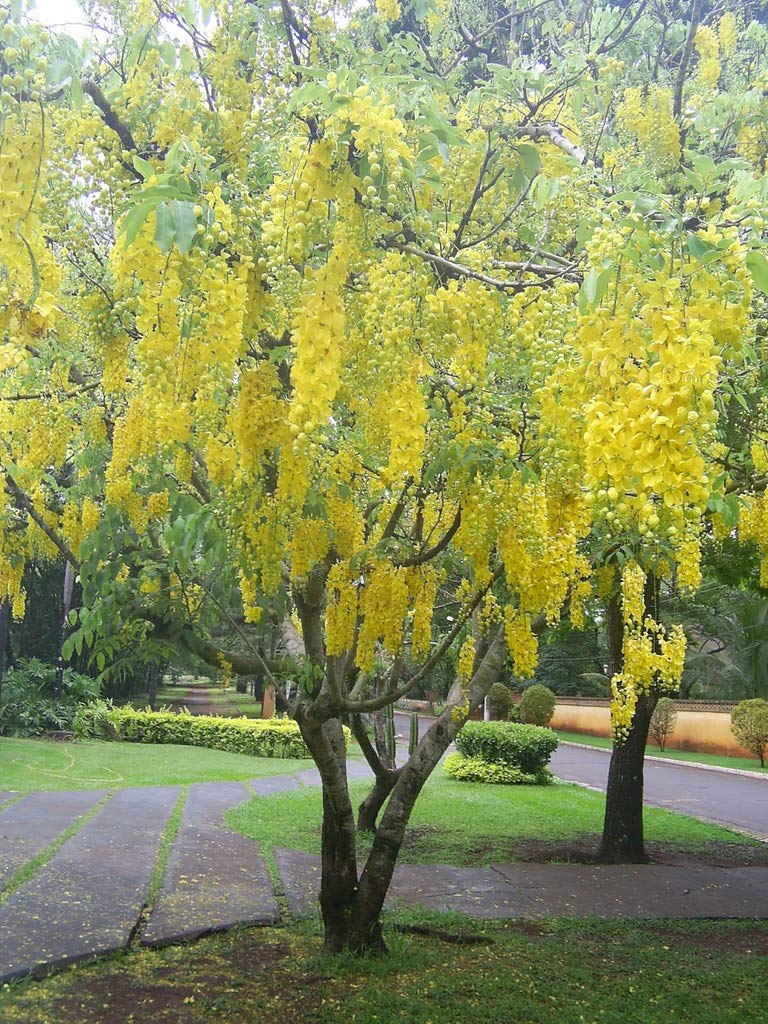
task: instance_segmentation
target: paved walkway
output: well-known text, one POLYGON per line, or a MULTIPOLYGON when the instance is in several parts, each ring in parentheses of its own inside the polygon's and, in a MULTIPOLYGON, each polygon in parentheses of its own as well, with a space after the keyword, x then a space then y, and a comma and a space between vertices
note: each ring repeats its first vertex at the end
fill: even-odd
MULTIPOLYGON (((644 770, 644 789, 645 803, 691 814, 706 820, 751 832, 768 839, 768 777, 760 779, 702 769, 683 762, 662 763, 646 759, 644 770)), ((550 760, 550 766, 558 777, 605 791, 610 760, 610 748, 586 748, 561 744, 550 760)), ((410 715, 396 712, 397 729, 402 734, 408 736, 410 715)), ((420 716, 420 735, 428 729, 434 719, 420 716)))
MULTIPOLYGON (((0 904, 0 982, 125 948, 132 941, 156 947, 237 924, 272 923, 280 918, 280 907, 258 844, 224 826, 223 814, 253 794, 264 797, 320 782, 315 768, 295 773, 238 782, 199 783, 190 786, 175 839, 162 857, 163 838, 181 793, 180 787, 166 786, 124 789, 113 792, 30 793, 0 810, 0 883, 13 890, 13 879, 36 857, 40 866, 0 904)), ((501 864, 483 868, 399 865, 396 871, 388 903, 455 911, 483 918, 570 916, 705 918, 768 918, 768 867, 723 868, 659 866, 613 867, 501 864)), ((299 916, 316 911, 320 864, 317 856, 279 848, 274 851, 287 912, 299 916)), ((350 778, 371 777, 367 764, 349 761, 350 778)))

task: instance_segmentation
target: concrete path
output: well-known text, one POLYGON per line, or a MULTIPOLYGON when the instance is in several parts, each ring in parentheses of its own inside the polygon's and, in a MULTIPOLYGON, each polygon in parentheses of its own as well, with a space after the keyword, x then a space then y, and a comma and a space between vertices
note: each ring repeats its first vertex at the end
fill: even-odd
POLYGON ((144 787, 120 790, 75 835, 68 839, 45 865, 0 908, 0 983, 31 973, 42 967, 52 968, 126 947, 145 904, 165 826, 180 792, 178 787, 144 787))
POLYGON ((15 873, 43 851, 79 818, 107 795, 107 791, 87 791, 59 792, 39 792, 30 794, 0 812, 0 891, 15 873))
MULTIPOLYGON (((768 777, 761 779, 700 769, 682 762, 662 762, 646 760, 644 771, 645 803, 687 813, 721 824, 746 830, 768 839, 768 777)), ((597 747, 589 749, 561 744, 550 761, 550 767, 558 777, 605 791, 610 759, 610 749, 597 747)), ((396 730, 407 738, 411 715, 396 711, 396 730)), ((420 735, 424 734, 434 720, 426 716, 419 716, 420 735)))
MULTIPOLYGON (((507 919, 523 917, 583 916, 649 918, 768 918, 768 867, 729 869, 663 865, 611 866, 502 864, 479 868, 462 868, 444 865, 399 865, 395 869, 387 901, 389 907, 418 905, 435 911, 451 911, 482 919, 507 919)), ((321 859, 313 854, 277 848, 275 855, 289 912, 297 918, 317 912, 321 859)))
MULTIPOLYGON (((269 923, 279 919, 279 908, 258 844, 226 828, 222 815, 250 795, 246 785, 234 781, 192 784, 153 907, 146 906, 165 830, 179 795, 179 787, 148 787, 118 790, 0 906, 0 982, 124 948, 136 937, 142 944, 157 946, 238 924, 269 923)), ((398 865, 387 903, 454 911, 481 918, 569 916, 705 918, 747 917, 768 919, 768 869, 665 866, 601 867, 572 865, 504 864, 478 868, 398 865)), ((0 811, 0 864, 13 865, 5 881, 42 852, 106 794, 91 791, 79 793, 35 793, 0 811)), ((274 850, 285 902, 292 916, 316 912, 320 873, 319 856, 285 849, 274 850)), ((269 800, 276 794, 320 783, 314 769, 252 780, 250 787, 258 797, 269 800)), ((371 772, 363 762, 349 761, 349 778, 370 778, 371 772)))
POLYGON ((280 911, 266 867, 257 843, 223 826, 223 814, 248 798, 250 794, 244 783, 224 782, 218 784, 199 783, 191 785, 184 808, 181 825, 171 851, 162 887, 140 939, 143 945, 158 946, 199 937, 203 934, 241 924, 270 924, 279 921, 280 911))

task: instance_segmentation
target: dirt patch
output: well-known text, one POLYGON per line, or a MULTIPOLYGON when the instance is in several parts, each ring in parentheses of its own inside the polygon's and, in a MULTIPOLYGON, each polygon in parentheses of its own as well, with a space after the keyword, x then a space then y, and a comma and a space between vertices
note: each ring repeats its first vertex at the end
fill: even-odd
MULTIPOLYGON (((662 944, 671 948, 689 946, 710 950, 715 953, 723 954, 723 937, 721 933, 702 930, 681 930, 659 926, 654 926, 643 929, 654 937, 655 944, 662 944)), ((757 925, 753 927, 746 924, 737 930, 732 930, 728 932, 727 950, 729 954, 739 954, 754 953, 768 957, 768 929, 757 925)))
POLYGON ((188 946, 169 947, 161 951, 138 951, 122 957, 69 971, 48 982, 59 988, 58 997, 46 1002, 44 1015, 34 1016, 34 989, 29 988, 29 1005, 24 1007, 23 1024, 41 1024, 55 1020, 57 1024, 158 1024, 251 1024, 257 1020, 280 1020, 281 1024, 301 1024, 315 1020, 318 1009, 339 984, 333 979, 301 967, 301 955, 289 941, 267 936, 263 929, 247 929, 232 933, 232 941, 196 942, 194 956, 190 957, 188 946))
MULTIPOLYGON (((509 843, 497 837, 481 836, 468 836, 464 833, 427 826, 418 826, 409 829, 402 847, 404 858, 411 863, 417 863, 439 847, 461 851, 462 860, 467 864, 492 863, 562 863, 596 865, 600 839, 599 835, 584 836, 577 842, 566 843, 550 840, 522 839, 509 843)), ((712 841, 707 849, 696 853, 682 852, 666 844, 645 842, 649 863, 680 866, 705 866, 723 867, 768 866, 768 844, 726 843, 712 841)))

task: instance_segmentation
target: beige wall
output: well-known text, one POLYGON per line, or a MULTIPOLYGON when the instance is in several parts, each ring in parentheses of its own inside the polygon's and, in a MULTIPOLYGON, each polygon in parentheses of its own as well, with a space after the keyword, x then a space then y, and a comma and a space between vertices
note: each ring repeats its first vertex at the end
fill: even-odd
MULTIPOLYGON (((685 709, 678 707, 676 729, 666 744, 669 748, 750 757, 751 755, 736 743, 730 730, 730 711, 685 709)), ((559 702, 550 725, 554 728, 596 736, 611 736, 609 704, 559 702)))

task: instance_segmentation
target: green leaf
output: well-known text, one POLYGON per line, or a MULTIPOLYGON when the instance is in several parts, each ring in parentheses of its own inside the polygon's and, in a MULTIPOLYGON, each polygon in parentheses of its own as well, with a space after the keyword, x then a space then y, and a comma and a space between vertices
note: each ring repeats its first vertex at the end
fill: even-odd
POLYGON ((687 247, 693 256, 701 263, 707 262, 707 257, 714 253, 720 252, 715 245, 701 238, 697 235, 693 233, 688 233, 686 239, 687 247))
POLYGON ((146 219, 162 200, 154 198, 150 198, 136 204, 128 213, 123 221, 120 229, 125 238, 125 245, 126 247, 132 244, 146 219))
POLYGON ((529 179, 533 179, 541 170, 541 160, 538 150, 533 145, 527 144, 522 144, 517 146, 517 153, 526 174, 529 179))
POLYGON ((194 213, 194 203, 175 200, 170 204, 175 226, 175 241, 183 255, 189 252, 197 236, 197 229, 198 223, 194 213))
POLYGON ((176 229, 174 217, 172 211, 167 203, 160 203, 156 210, 156 220, 155 241, 163 252, 168 252, 172 246, 176 235, 176 229))
POLYGON ((133 166, 142 176, 145 180, 151 177, 156 173, 153 167, 148 161, 137 155, 134 155, 133 160, 133 166))
POLYGON ((746 255, 746 265, 752 276, 755 287, 764 294, 768 296, 768 259, 763 252, 752 250, 746 255))
POLYGON ((70 86, 71 94, 74 106, 78 109, 83 108, 84 98, 84 94, 81 81, 78 77, 73 76, 70 82, 70 86))

